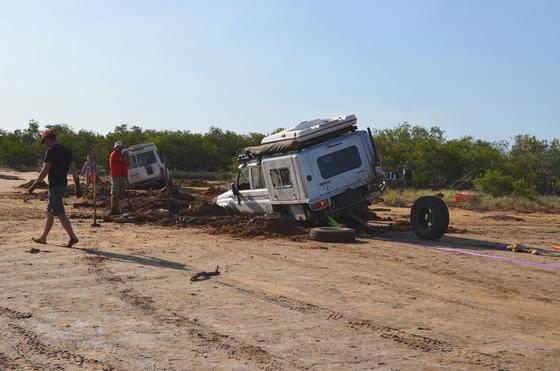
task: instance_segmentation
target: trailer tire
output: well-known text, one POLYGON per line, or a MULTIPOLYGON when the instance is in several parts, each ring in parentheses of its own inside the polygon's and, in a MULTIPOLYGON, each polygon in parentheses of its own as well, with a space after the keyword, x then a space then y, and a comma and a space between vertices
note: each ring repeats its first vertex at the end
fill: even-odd
POLYGON ((416 235, 421 238, 431 240, 437 239, 443 236, 447 231, 449 223, 449 213, 447 205, 441 198, 433 196, 424 196, 417 199, 412 206, 410 214, 410 222, 413 230, 416 235))
POLYGON ((354 242, 356 237, 356 232, 354 229, 348 228, 321 227, 311 229, 310 234, 310 239, 323 242, 338 242, 345 243, 354 242))

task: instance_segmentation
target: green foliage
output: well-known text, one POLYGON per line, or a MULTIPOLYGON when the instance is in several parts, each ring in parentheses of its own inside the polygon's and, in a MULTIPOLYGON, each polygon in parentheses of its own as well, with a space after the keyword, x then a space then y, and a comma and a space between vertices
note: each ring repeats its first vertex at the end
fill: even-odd
POLYGON ((39 164, 42 158, 42 150, 39 142, 40 134, 38 123, 31 120, 27 129, 23 130, 16 130, 13 132, 0 131, 0 165, 3 165, 18 169, 35 166, 39 164))
POLYGON ((403 167, 410 167, 413 171, 413 185, 417 187, 428 187, 437 188, 454 185, 458 181, 466 178, 472 180, 489 169, 500 168, 505 159, 503 145, 499 143, 492 143, 468 137, 454 140, 446 140, 443 131, 437 127, 427 129, 405 123, 393 128, 374 132, 374 141, 378 148, 384 170, 401 172, 403 167))
POLYGON ((471 183, 477 178, 480 187, 490 194, 514 194, 533 199, 535 194, 552 194, 560 192, 560 139, 548 141, 525 135, 515 137, 513 143, 501 142, 491 142, 475 139, 469 136, 458 139, 446 140, 443 132, 438 127, 424 128, 403 123, 394 128, 377 131, 373 134, 385 171, 395 171, 400 173, 404 167, 410 167, 413 172, 413 187, 435 188, 452 187, 461 183, 471 183), (491 183, 498 180, 497 184, 491 183))
POLYGON ((514 142, 508 155, 508 161, 507 170, 517 179, 524 179, 529 184, 535 187, 536 191, 543 193, 552 193, 554 190, 554 183, 559 181, 560 175, 560 143, 557 138, 549 142, 548 141, 540 140, 533 136, 523 135, 515 136, 514 142))
MULTIPOLYGON (((109 155, 115 142, 119 140, 127 146, 142 143, 155 143, 164 156, 168 166, 174 169, 195 172, 230 172, 234 160, 239 152, 246 147, 260 144, 264 135, 259 133, 251 133, 244 135, 211 127, 207 133, 201 134, 188 131, 166 131, 144 130, 137 126, 118 125, 110 134, 102 135, 86 130, 75 131, 67 125, 61 124, 55 124, 46 126, 52 129, 57 133, 57 139, 68 147, 73 153, 79 166, 84 162, 87 155, 93 155, 100 166, 107 168, 109 155)), ((46 149, 40 142, 40 133, 38 123, 31 121, 27 130, 17 130, 13 132, 0 131, 0 165, 16 168, 21 168, 37 166, 41 163, 46 149)))
MULTIPOLYGON (((525 135, 516 136, 512 142, 489 142, 468 136, 457 139, 447 140, 443 131, 437 127, 426 128, 405 123, 392 128, 375 131, 373 135, 384 170, 401 173, 404 167, 412 168, 413 176, 412 185, 416 188, 451 188, 466 184, 471 186, 475 180, 478 187, 488 194, 503 195, 512 194, 531 199, 537 194, 554 194, 560 192, 560 139, 555 139, 548 141, 525 135)), ((167 165, 175 170, 191 172, 231 173, 237 167, 236 156, 246 147, 259 144, 264 135, 260 133, 251 133, 243 135, 213 127, 207 133, 193 133, 187 130, 169 131, 144 130, 138 126, 120 125, 105 135, 86 130, 75 131, 66 124, 46 125, 57 132, 58 139, 72 150, 80 166, 88 154, 93 155, 102 167, 108 168, 108 157, 115 141, 120 140, 127 146, 142 143, 155 143, 164 155, 167 165)), ((32 120, 26 129, 11 132, 0 130, 0 165, 16 168, 40 166, 46 148, 41 145, 39 123, 32 120)))
POLYGON ((513 191, 513 185, 514 181, 512 177, 508 175, 504 175, 500 170, 487 170, 483 176, 479 177, 475 180, 475 184, 481 191, 494 197, 499 197, 504 196, 511 195, 513 191))
POLYGON ((518 179, 513 181, 513 190, 512 194, 517 197, 524 198, 531 200, 535 200, 537 196, 536 185, 530 184, 527 180, 523 179, 518 179))

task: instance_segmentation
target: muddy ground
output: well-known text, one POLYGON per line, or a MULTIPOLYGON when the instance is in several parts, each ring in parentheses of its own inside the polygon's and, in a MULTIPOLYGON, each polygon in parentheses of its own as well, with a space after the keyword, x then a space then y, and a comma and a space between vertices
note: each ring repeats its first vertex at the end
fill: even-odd
MULTIPOLYGON (((560 215, 505 212, 479 212, 450 208, 453 232, 439 241, 426 243, 415 238, 404 222, 408 209, 378 207, 372 231, 361 235, 355 244, 334 244, 309 241, 302 235, 298 238, 259 231, 249 236, 229 230, 222 234, 213 221, 196 224, 157 221, 120 223, 102 222, 99 228, 91 228, 91 208, 72 208, 75 198, 67 198, 67 208, 81 241, 74 250, 60 247, 67 240, 58 222, 54 227, 47 245, 36 245, 29 239, 42 231, 45 203, 40 194, 26 197, 18 186, 36 174, 0 171, 0 334, 0 369, 74 370, 299 369, 382 369, 557 370, 560 363, 560 268, 560 251, 549 247, 560 244, 560 215), (505 244, 520 243, 540 250, 540 256, 506 251, 505 244), (221 274, 199 282, 189 280, 197 271, 213 271, 219 265, 221 274)), ((186 193, 207 192, 198 184, 186 193)), ((185 211, 181 217, 197 217, 185 211)))

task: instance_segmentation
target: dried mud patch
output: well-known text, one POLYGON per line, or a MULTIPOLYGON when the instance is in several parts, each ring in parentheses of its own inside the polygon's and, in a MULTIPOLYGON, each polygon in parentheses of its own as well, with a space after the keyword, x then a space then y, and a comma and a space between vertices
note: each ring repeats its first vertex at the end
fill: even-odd
MULTIPOLYGON (((18 188, 23 188, 27 189, 28 188, 33 184, 35 180, 31 180, 27 182, 19 185, 18 184, 18 188)), ((37 183, 36 189, 47 189, 48 187, 47 183, 45 181, 41 181, 38 185, 37 183)))
POLYGON ((24 179, 17 176, 10 175, 0 174, 0 180, 22 180, 24 179))
POLYGON ((449 226, 447 232, 447 233, 458 234, 464 234, 470 232, 466 229, 463 229, 452 226, 449 226))
POLYGON ((388 225, 379 227, 381 228, 381 229, 389 231, 397 231, 402 232, 411 230, 411 225, 409 221, 407 220, 398 220, 394 222, 393 222, 388 225))
POLYGON ((501 214, 499 215, 491 215, 483 216, 482 219, 491 220, 501 221, 510 222, 520 222, 525 221, 525 219, 518 217, 510 215, 505 214, 501 214))
POLYGON ((130 205, 128 212, 116 217, 104 217, 105 221, 120 223, 133 223, 137 224, 150 223, 166 226, 185 227, 197 227, 206 229, 212 233, 219 233, 242 237, 255 237, 259 236, 270 237, 300 237, 306 234, 305 229, 299 227, 293 219, 288 216, 279 214, 261 215, 243 215, 229 209, 216 205, 214 201, 216 196, 226 190, 218 187, 211 187, 206 191, 193 195, 178 187, 170 186, 156 192, 135 193, 129 200, 130 205))

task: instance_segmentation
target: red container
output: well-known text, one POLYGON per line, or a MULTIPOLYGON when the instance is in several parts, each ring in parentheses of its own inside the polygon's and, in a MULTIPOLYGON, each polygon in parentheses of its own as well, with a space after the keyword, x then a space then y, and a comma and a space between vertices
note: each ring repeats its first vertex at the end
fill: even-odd
POLYGON ((457 193, 455 197, 455 202, 458 204, 466 204, 471 203, 477 200, 479 196, 478 194, 468 193, 457 193))

